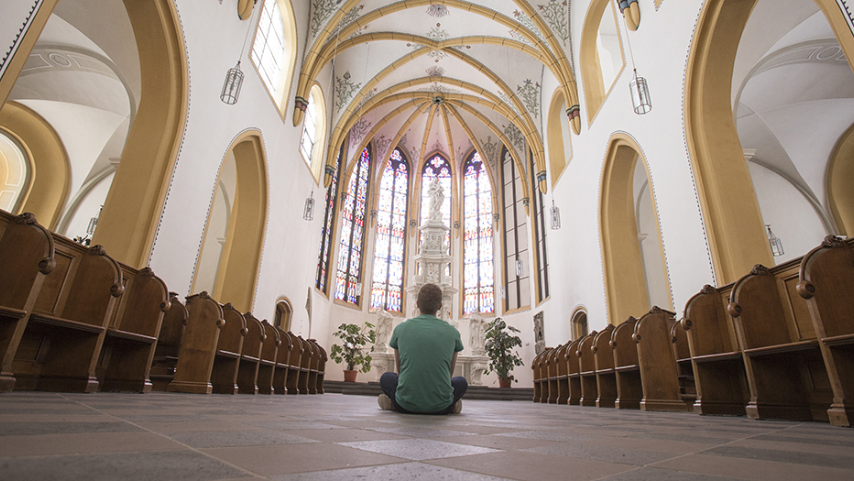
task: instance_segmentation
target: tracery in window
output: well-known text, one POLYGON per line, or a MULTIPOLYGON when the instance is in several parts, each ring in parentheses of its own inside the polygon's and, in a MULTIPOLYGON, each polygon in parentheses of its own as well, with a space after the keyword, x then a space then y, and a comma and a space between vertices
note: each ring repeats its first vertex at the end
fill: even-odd
POLYGON ((322 226, 321 239, 316 274, 315 287, 325 294, 327 293, 328 271, 331 252, 332 233, 334 229, 335 217, 335 201, 337 197, 338 187, 338 181, 340 173, 340 163, 343 147, 343 145, 338 155, 333 173, 332 180, 326 191, 325 200, 325 208, 322 226))
POLYGON ((361 296, 361 280, 362 256, 364 245, 365 223, 368 196, 370 187, 371 155, 369 148, 365 148, 353 169, 341 207, 342 220, 336 277, 335 298, 350 303, 359 304, 361 296))
MULTIPOLYGON (((537 302, 541 302, 549 296, 548 254, 547 256, 546 231, 547 229, 544 197, 541 190, 538 188, 536 179, 532 175, 532 210, 531 214, 534 231, 535 243, 536 282, 537 302)), ((530 171, 534 172, 535 167, 533 157, 529 150, 530 167, 530 171)))
POLYGON ((483 313, 494 313, 493 226, 492 191, 487 168, 476 151, 466 163, 463 170, 463 228, 464 232, 463 247, 463 314, 469 314, 476 311, 483 313))
MULTIPOLYGON (((428 216, 429 196, 429 185, 433 178, 438 177, 445 196, 442 208, 442 220, 445 225, 451 227, 451 209, 453 192, 452 187, 452 174, 450 163, 443 157, 439 155, 435 155, 425 163, 422 172, 421 197, 421 208, 420 221, 421 225, 425 224, 428 216)), ((446 243, 450 254, 450 231, 446 235, 446 243)), ((419 232, 419 245, 424 241, 419 232)))
POLYGON ((276 92, 278 86, 285 61, 285 28, 278 2, 274 0, 265 0, 261 12, 252 51, 252 59, 263 81, 270 92, 276 92))
POLYGON ((402 312, 402 301, 406 230, 406 221, 409 171, 408 164, 399 149, 395 149, 392 153, 381 179, 377 217, 377 227, 374 254, 371 300, 371 307, 394 312, 402 312))
POLYGON ((503 265, 504 283, 504 312, 530 306, 530 276, 528 270, 524 268, 524 261, 529 259, 529 243, 527 229, 527 215, 525 211, 523 197, 523 186, 521 176, 512 157, 505 147, 502 147, 502 204, 504 211, 503 219, 504 235, 503 239, 504 261, 503 265))

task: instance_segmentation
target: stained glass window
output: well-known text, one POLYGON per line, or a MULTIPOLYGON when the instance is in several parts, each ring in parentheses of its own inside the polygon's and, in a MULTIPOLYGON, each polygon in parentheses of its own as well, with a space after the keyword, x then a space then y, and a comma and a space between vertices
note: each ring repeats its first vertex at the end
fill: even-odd
POLYGON ((463 247, 463 313, 467 314, 477 311, 484 313, 494 313, 493 225, 492 190, 487 169, 476 151, 465 164, 463 171, 463 228, 464 232, 463 247))
MULTIPOLYGON (((421 196, 421 210, 420 219, 421 225, 426 223, 429 212, 429 185, 433 178, 438 177, 440 186, 443 188, 444 196, 444 202, 442 206, 442 219, 444 224, 450 227, 452 198, 452 180, 451 167, 449 162, 441 156, 437 155, 425 162, 422 173, 421 196)), ((446 236, 446 244, 450 254, 450 232, 446 236)), ((423 241, 419 231, 419 246, 423 241)))
POLYGON ((406 221, 409 171, 408 163, 399 150, 395 149, 392 153, 381 179, 377 217, 377 228, 375 244, 371 298, 371 307, 396 312, 402 312, 402 301, 406 230, 406 221))
POLYGON ((343 199, 341 208, 342 220, 336 277, 335 298, 354 304, 359 304, 361 295, 361 281, 362 255, 364 244, 366 209, 370 186, 371 156, 370 150, 365 148, 353 169, 346 192, 343 199))
POLYGON ((343 148, 343 144, 337 158, 332 179, 326 191, 325 200, 325 208, 321 234, 321 241, 317 266, 316 275, 315 286, 325 294, 327 293, 328 271, 331 252, 332 233, 335 221, 335 202, 338 190, 338 182, 340 171, 340 161, 343 148))
POLYGON ((524 263, 529 261, 529 242, 527 230, 527 216, 524 206, 524 199, 522 178, 515 162, 506 147, 502 147, 502 169, 501 167, 504 240, 503 244, 504 254, 503 272, 504 276, 504 312, 530 306, 530 276, 528 270, 524 268, 524 263))
MULTIPOLYGON (((531 190, 532 204, 532 210, 531 214, 535 237, 535 248, 537 276, 537 301, 540 302, 549 297, 548 259, 547 251, 546 236, 547 227, 544 200, 543 195, 537 184, 536 175, 530 175, 532 186, 531 190)), ((530 165, 529 172, 535 172, 535 166, 532 155, 529 150, 530 165)))

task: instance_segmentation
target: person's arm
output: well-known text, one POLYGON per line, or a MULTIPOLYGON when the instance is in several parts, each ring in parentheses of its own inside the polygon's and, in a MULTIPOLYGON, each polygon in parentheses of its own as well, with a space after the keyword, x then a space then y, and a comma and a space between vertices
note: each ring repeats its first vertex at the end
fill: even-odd
MULTIPOLYGON (((399 351, 396 349, 394 349, 395 364, 398 375, 401 373, 400 362, 399 351)), ((456 354, 454 358, 455 360, 456 356, 456 354)))
POLYGON ((453 379, 457 357, 458 353, 456 352, 455 351, 452 357, 450 368, 450 375, 453 379))

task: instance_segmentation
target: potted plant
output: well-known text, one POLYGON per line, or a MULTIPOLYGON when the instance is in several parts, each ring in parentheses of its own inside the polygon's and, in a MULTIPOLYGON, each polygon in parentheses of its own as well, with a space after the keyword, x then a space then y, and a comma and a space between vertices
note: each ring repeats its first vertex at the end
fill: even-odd
POLYGON ((514 334, 520 331, 514 327, 508 325, 499 317, 487 324, 485 334, 485 349, 490 360, 486 374, 496 372, 499 378, 499 387, 504 388, 509 388, 512 382, 518 382, 510 372, 516 367, 523 365, 522 359, 513 351, 513 347, 521 347, 522 343, 520 337, 514 334))
POLYGON ((344 371, 345 382, 355 382, 356 376, 359 371, 366 373, 370 371, 371 356, 366 351, 366 345, 375 343, 376 335, 373 324, 366 322, 362 328, 355 324, 341 324, 333 335, 342 340, 342 345, 335 344, 331 347, 330 356, 336 363, 344 363, 348 366, 344 371))

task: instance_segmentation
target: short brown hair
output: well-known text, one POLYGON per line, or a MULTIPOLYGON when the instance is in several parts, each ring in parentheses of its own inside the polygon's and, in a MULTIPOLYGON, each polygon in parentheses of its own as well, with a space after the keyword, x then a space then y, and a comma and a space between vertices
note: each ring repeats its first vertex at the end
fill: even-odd
POLYGON ((442 305, 443 297, 443 293, 441 288, 434 284, 426 284, 420 289, 416 303, 417 306, 422 314, 434 315, 438 312, 442 305))

